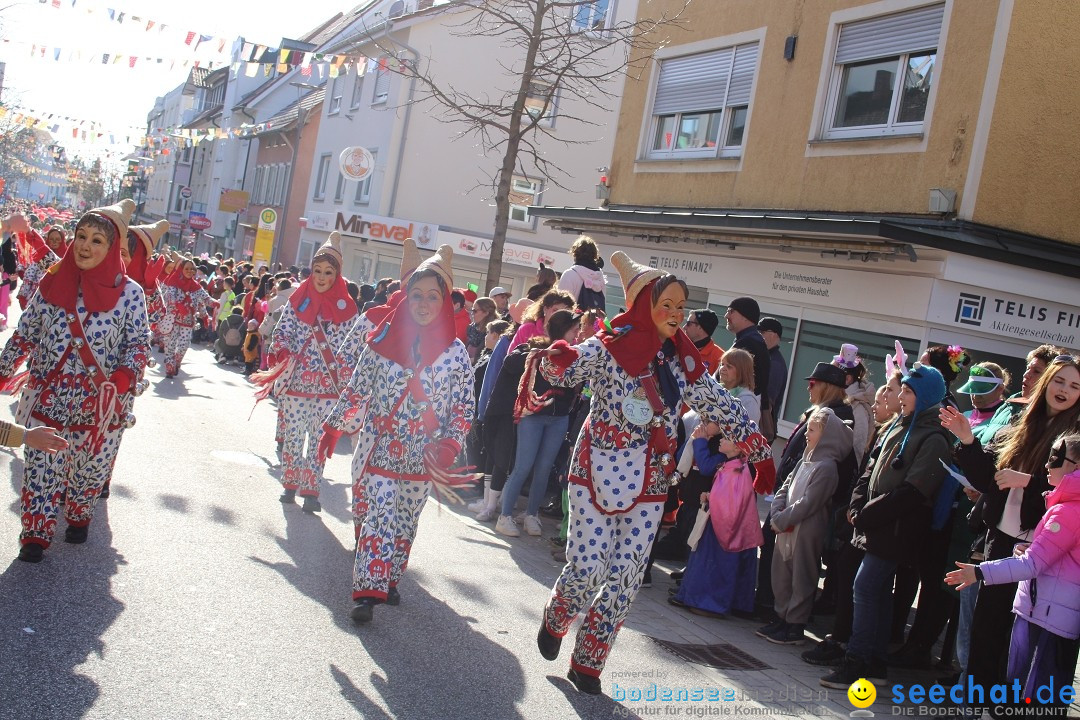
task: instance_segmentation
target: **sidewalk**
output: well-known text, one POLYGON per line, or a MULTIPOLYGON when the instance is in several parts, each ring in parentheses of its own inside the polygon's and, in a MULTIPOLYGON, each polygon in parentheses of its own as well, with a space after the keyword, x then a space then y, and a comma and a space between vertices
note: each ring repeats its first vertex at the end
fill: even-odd
MULTIPOLYGON (((677 586, 668 575, 682 565, 658 560, 652 569, 653 587, 640 589, 622 633, 635 632, 648 637, 660 647, 670 644, 666 651, 687 663, 684 677, 668 677, 655 684, 661 688, 712 690, 717 697, 712 699, 689 696, 676 703, 655 699, 629 697, 617 677, 604 676, 604 693, 622 705, 626 717, 645 717, 656 715, 703 717, 718 715, 751 715, 757 717, 848 717, 855 708, 844 690, 825 689, 818 682, 831 669, 807 664, 799 656, 832 629, 832 615, 813 618, 807 629, 808 642, 800 646, 775 645, 753 634, 762 623, 730 617, 720 619, 699 616, 667 603, 669 589, 677 586)), ((887 683, 876 683, 877 699, 869 709, 875 716, 934 714, 955 716, 956 710, 948 704, 898 707, 892 700, 894 684, 921 684, 928 688, 949 673, 933 667, 926 670, 906 670, 889 667, 887 683)), ((544 517, 544 536, 509 538, 497 536, 513 546, 519 566, 528 563, 530 574, 549 574, 554 581, 562 564, 552 560, 549 536, 557 533, 557 520, 544 517)), ((622 677, 631 688, 647 688, 653 685, 646 667, 638 678, 622 677)), ((479 525, 462 506, 443 507, 454 512, 463 523, 479 525)), ((1074 703, 1069 716, 1080 716, 1080 705, 1074 703)), ((940 641, 933 654, 934 663, 940 650, 940 641)))

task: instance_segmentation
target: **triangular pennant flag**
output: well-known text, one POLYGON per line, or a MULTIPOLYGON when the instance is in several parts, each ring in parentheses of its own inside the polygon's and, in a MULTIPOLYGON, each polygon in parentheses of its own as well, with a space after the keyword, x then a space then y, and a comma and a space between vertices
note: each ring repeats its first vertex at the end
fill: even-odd
POLYGON ((147 22, 146 31, 150 31, 154 26, 155 25, 155 21, 151 20, 147 22))
POLYGON ((253 62, 248 62, 250 63, 246 63, 245 72, 245 76, 250 78, 255 76, 261 64, 253 62))
POLYGON ((252 61, 255 49, 255 45, 251 43, 244 42, 241 50, 240 57, 248 61, 252 61))
POLYGON ((257 45, 253 58, 253 61, 257 62, 261 61, 262 57, 268 49, 266 45, 257 45))
POLYGON ((186 35, 185 44, 190 46, 197 34, 193 31, 188 31, 186 35))
POLYGON ((279 64, 286 64, 290 56, 291 50, 282 48, 279 54, 279 64))

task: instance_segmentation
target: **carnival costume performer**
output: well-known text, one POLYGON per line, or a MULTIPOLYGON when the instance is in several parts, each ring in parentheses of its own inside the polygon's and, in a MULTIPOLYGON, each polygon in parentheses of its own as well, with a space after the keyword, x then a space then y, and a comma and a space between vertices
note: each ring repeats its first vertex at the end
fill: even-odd
POLYGON ((165 314, 165 302, 158 281, 167 266, 167 260, 164 256, 154 257, 154 249, 162 237, 168 230, 170 223, 166 220, 161 220, 152 225, 140 225, 130 227, 126 243, 122 245, 121 252, 126 268, 128 276, 143 287, 146 299, 148 319, 152 330, 160 324, 165 314))
MULTIPOLYGON (((52 250, 38 232, 30 228, 23 216, 17 214, 8 219, 8 227, 17 237, 16 245, 22 277, 22 281, 17 293, 17 299, 21 308, 25 309, 38 288, 41 280, 49 268, 60 260, 60 256, 52 250)), ((53 228, 49 233, 56 233, 53 228)))
POLYGON ((205 314, 213 302, 209 295, 195 278, 196 266, 190 259, 186 259, 166 278, 162 291, 167 312, 163 324, 164 348, 166 377, 171 378, 177 375, 184 356, 190 346, 194 325, 198 316, 205 314))
POLYGON ((74 242, 61 262, 51 268, 20 318, 18 328, 0 355, 0 379, 10 388, 13 373, 23 360, 29 358, 28 380, 19 403, 15 420, 30 427, 45 425, 56 428, 70 446, 54 455, 38 450, 26 450, 22 494, 21 561, 38 562, 53 537, 61 501, 68 526, 64 540, 72 544, 85 542, 98 497, 115 459, 125 418, 123 409, 126 395, 132 391, 147 362, 150 345, 143 289, 125 275, 119 245, 126 240, 127 222, 135 204, 124 200, 120 204, 89 211, 77 224, 74 242))
POLYGON ((622 252, 615 252, 611 261, 621 276, 629 309, 611 321, 612 330, 573 347, 560 340, 542 353, 539 370, 552 385, 573 386, 586 381, 593 391, 589 415, 576 443, 569 475, 570 523, 566 548, 567 562, 552 591, 537 638, 540 653, 549 660, 557 659, 562 639, 580 610, 586 613, 575 642, 568 677, 582 693, 600 694, 600 677, 616 635, 641 584, 654 536, 659 528, 670 477, 675 468, 677 424, 684 401, 700 414, 702 422, 714 421, 756 467, 755 487, 761 492, 770 492, 775 476, 770 447, 739 403, 709 373, 692 341, 682 331, 687 291, 685 284, 670 274, 637 264, 622 252))
POLYGON ((409 277, 403 294, 393 296, 387 305, 369 310, 367 316, 376 323, 350 381, 326 421, 320 447, 328 456, 344 429, 360 408, 366 408, 366 415, 353 460, 354 514, 358 526, 352 597, 357 602, 350 615, 355 622, 371 621, 375 603, 398 604, 397 586, 405 570, 421 512, 434 481, 444 488, 457 483, 450 468, 459 454, 472 417, 469 358, 464 344, 456 338, 450 297, 452 249, 444 244, 409 277))
POLYGON ((356 320, 357 309, 347 290, 347 282, 341 274, 340 234, 333 231, 312 259, 312 275, 302 282, 289 299, 275 328, 269 352, 276 358, 276 367, 255 377, 255 382, 263 386, 262 394, 268 394, 271 383, 285 423, 282 459, 284 490, 279 500, 284 503, 294 503, 297 493, 304 498, 303 508, 307 513, 321 510, 319 495, 325 456, 318 452, 322 423, 340 395, 351 367, 344 365, 338 349, 356 320))

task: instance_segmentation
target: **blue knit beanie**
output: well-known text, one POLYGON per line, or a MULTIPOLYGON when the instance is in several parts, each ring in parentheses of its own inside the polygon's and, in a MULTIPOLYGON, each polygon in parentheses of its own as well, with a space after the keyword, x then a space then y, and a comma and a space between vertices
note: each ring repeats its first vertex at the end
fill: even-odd
MULTIPOLYGON (((901 380, 901 385, 907 385, 916 394, 916 405, 899 451, 891 464, 894 469, 901 469, 904 464, 903 456, 911 431, 914 426, 916 417, 924 411, 940 403, 945 397, 947 388, 943 375, 935 367, 915 363, 910 373, 901 380)), ((899 417, 896 422, 900 421, 899 417)))

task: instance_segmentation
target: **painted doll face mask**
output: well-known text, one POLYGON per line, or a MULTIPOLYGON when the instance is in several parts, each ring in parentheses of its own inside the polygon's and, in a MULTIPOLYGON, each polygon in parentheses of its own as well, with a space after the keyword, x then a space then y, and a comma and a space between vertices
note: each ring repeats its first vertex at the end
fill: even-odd
POLYGON ((321 293, 326 292, 332 288, 337 278, 337 272, 331 263, 326 261, 318 261, 312 267, 312 281, 317 291, 321 293))
POLYGON ((671 339, 682 326, 685 316, 686 294, 679 284, 673 282, 665 289, 652 307, 651 315, 661 340, 671 339))
POLYGON ((438 315, 439 311, 443 304, 443 294, 436 279, 432 277, 423 277, 418 280, 408 289, 408 303, 409 311, 416 323, 421 326, 428 326, 438 315))

